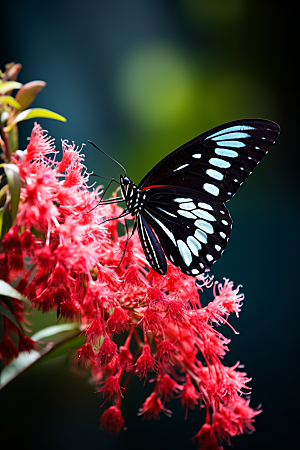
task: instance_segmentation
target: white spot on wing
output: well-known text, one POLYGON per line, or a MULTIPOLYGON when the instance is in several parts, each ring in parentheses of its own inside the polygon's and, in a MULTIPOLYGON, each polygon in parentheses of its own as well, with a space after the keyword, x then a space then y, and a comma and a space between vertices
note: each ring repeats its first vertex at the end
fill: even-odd
POLYGON ((207 253, 206 258, 209 262, 213 260, 214 259, 212 255, 208 254, 207 253))
POLYGON ((219 136, 225 133, 233 132, 234 131, 238 131, 251 130, 255 129, 254 127, 247 125, 235 125, 221 130, 207 137, 206 139, 210 139, 216 136, 219 136))
POLYGON ((175 202, 179 203, 186 202, 191 202, 194 200, 190 198, 175 198, 174 201, 175 202))
POLYGON ((201 158, 201 154, 196 154, 192 155, 193 158, 200 159, 201 158))
POLYGON ((244 139, 249 137, 251 136, 247 133, 237 132, 230 132, 232 133, 228 133, 220 135, 216 137, 212 137, 211 139, 217 141, 231 139, 244 139))
POLYGON ((194 237, 192 236, 188 236, 187 240, 187 244, 190 249, 195 256, 198 256, 199 254, 199 249, 200 251, 202 247, 198 240, 194 237))
POLYGON ((195 275, 199 274, 199 270, 197 269, 192 269, 191 271, 193 275, 195 275))
POLYGON ((215 249, 219 252, 221 249, 222 248, 218 245, 215 245, 215 249))
POLYGON ((171 216, 177 218, 177 216, 159 207, 156 208, 158 209, 165 213, 166 214, 171 216))
POLYGON ((194 235, 199 241, 205 244, 207 244, 207 234, 203 231, 199 229, 196 229, 194 235))
POLYGON ((238 157, 238 152, 237 152, 233 150, 218 148, 216 148, 215 151, 216 154, 220 156, 230 157, 233 158, 238 157))
POLYGON ((198 205, 200 208, 208 210, 213 211, 213 207, 210 205, 205 203, 199 202, 198 205))
POLYGON ((209 161, 210 164, 217 167, 222 168, 228 168, 232 165, 229 162, 219 158, 211 158, 209 161))
POLYGON ((217 180, 222 180, 224 177, 224 175, 218 171, 211 169, 207 169, 209 170, 206 170, 207 175, 208 175, 212 178, 213 178, 217 180))
POLYGON ((192 212, 181 210, 177 210, 178 214, 186 218, 191 219, 195 219, 198 217, 191 213, 192 212))
POLYGON ((218 196, 219 194, 219 188, 217 186, 207 183, 206 182, 203 186, 203 189, 209 193, 214 196, 218 196))
POLYGON ((221 146, 237 148, 245 147, 247 145, 240 141, 231 141, 223 140, 225 141, 220 141, 216 142, 217 144, 217 145, 221 146))
POLYGON ((188 166, 190 164, 185 164, 173 170, 173 172, 180 170, 188 166))
MULTIPOLYGON (((140 221, 140 225, 142 236, 145 246, 146 248, 147 246, 147 243, 148 241, 151 247, 152 253, 153 254, 155 258, 156 264, 154 263, 152 264, 154 268, 155 267, 159 268, 158 258, 157 257, 156 252, 155 252, 150 238, 148 234, 147 230, 143 225, 142 220, 140 215, 139 217, 140 221), (145 234, 146 234, 147 240, 146 242, 145 234)), ((151 255, 148 255, 149 259, 153 259, 151 255)), ((147 247, 149 254, 150 252, 147 247)))
POLYGON ((190 265, 192 261, 192 255, 187 245, 182 240, 178 240, 177 242, 180 254, 183 260, 187 266, 191 266, 190 265))
POLYGON ((173 234, 164 224, 151 214, 150 214, 148 210, 147 211, 147 212, 160 226, 170 239, 171 239, 175 246, 176 246, 176 242, 173 234))
POLYGON ((221 232, 219 233, 222 238, 225 239, 226 238, 226 234, 223 232, 221 232))
POLYGON ((184 203, 180 204, 180 208, 186 210, 192 210, 196 208, 196 205, 192 202, 187 202, 189 203, 184 203))
POLYGON ((225 220, 220 221, 225 225, 228 225, 228 222, 225 220))
POLYGON ((206 211, 200 210, 200 209, 192 210, 194 211, 192 212, 200 218, 211 221, 216 221, 215 217, 211 214, 206 211))
POLYGON ((209 223, 204 220, 196 220, 195 222, 195 226, 210 234, 213 234, 214 232, 213 226, 209 223))

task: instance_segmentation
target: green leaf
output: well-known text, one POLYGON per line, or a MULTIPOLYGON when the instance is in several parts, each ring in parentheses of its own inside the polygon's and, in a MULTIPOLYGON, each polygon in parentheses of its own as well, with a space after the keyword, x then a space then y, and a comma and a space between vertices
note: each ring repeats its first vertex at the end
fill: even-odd
POLYGON ((24 333, 24 331, 21 325, 20 324, 6 307, 0 302, 0 313, 1 313, 5 316, 24 333))
POLYGON ((0 104, 4 104, 9 105, 17 109, 20 109, 21 107, 20 103, 17 102, 14 97, 8 96, 0 96, 0 104))
POLYGON ((17 114, 11 123, 4 128, 4 132, 9 132, 14 126, 16 123, 33 118, 41 117, 53 119, 61 121, 66 122, 66 119, 62 116, 54 112, 45 109, 39 108, 31 108, 33 109, 28 109, 17 114))
POLYGON ((20 196, 20 191, 21 187, 20 184, 19 171, 18 167, 14 164, 3 164, 4 171, 5 171, 9 187, 10 193, 11 216, 12 222, 12 226, 14 222, 17 214, 20 196))
POLYGON ((0 242, 7 232, 11 226, 11 216, 9 208, 9 204, 6 200, 6 202, 2 208, 0 210, 0 227, 1 233, 0 238, 0 242))
MULTIPOLYGON (((45 354, 41 351, 39 352, 35 350, 30 351, 32 352, 20 352, 17 358, 15 359, 3 369, 0 375, 0 390, 5 386, 11 381, 32 365, 41 358, 45 354)), ((51 346, 50 342, 48 345, 51 346)), ((49 352, 52 349, 50 348, 49 352)))
POLYGON ((10 148, 13 153, 18 149, 18 128, 19 127, 15 126, 8 132, 8 136, 10 148))
POLYGON ((20 300, 29 306, 31 306, 31 303, 22 295, 15 289, 9 284, 2 280, 0 280, 0 294, 5 296, 20 300))
POLYGON ((34 100, 36 96, 46 85, 47 84, 43 81, 37 80, 24 84, 22 87, 18 92, 16 96, 16 101, 19 102, 21 109, 23 110, 29 106, 34 100))
MULTIPOLYGON (((9 211, 7 208, 7 192, 9 188, 8 184, 5 184, 0 191, 0 243, 2 236, 7 232, 6 227, 7 221, 5 215, 8 212, 9 215, 9 211)), ((0 180, 3 181, 3 180, 4 179, 0 180)))
MULTIPOLYGON (((76 347, 78 343, 78 332, 80 331, 77 323, 77 329, 71 330, 65 336, 63 328, 66 327, 75 326, 75 324, 66 324, 52 327, 48 327, 49 331, 42 330, 31 337, 33 339, 42 332, 45 331, 44 337, 45 336, 54 331, 49 329, 55 328, 62 329, 63 337, 59 342, 48 342, 44 348, 38 351, 34 350, 30 352, 23 352, 19 353, 18 357, 5 367, 0 374, 0 389, 1 389, 19 375, 41 359, 50 358, 50 352, 53 358, 67 353, 70 346, 76 347)), ((79 346, 83 344, 80 343, 79 346)))
POLYGON ((68 324, 62 324, 48 327, 41 330, 32 335, 31 338, 36 341, 41 340, 43 340, 50 337, 53 337, 61 333, 68 331, 72 331, 76 330, 79 334, 80 330, 78 323, 72 323, 68 324))
MULTIPOLYGON (((7 191, 9 188, 8 184, 5 184, 0 190, 0 207, 4 208, 3 207, 6 202, 7 196, 7 191)), ((4 181, 5 180, 5 176, 3 173, 3 179, 1 176, 0 182, 4 181)))
POLYGON ((16 89, 20 89, 22 86, 22 84, 18 82, 14 81, 7 81, 0 85, 0 94, 4 94, 12 90, 16 89))

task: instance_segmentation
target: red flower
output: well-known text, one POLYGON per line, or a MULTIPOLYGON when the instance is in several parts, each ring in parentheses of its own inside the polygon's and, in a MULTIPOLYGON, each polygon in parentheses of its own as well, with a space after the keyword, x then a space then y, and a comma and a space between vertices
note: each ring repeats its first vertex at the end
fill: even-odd
POLYGON ((171 417, 172 413, 173 412, 164 407, 161 401, 156 392, 153 392, 145 401, 139 411, 139 415, 144 415, 144 418, 149 420, 152 419, 158 420, 159 418, 159 414, 162 412, 169 417, 171 417))
POLYGON ((78 350, 75 356, 74 360, 76 365, 80 365, 83 369, 83 367, 87 368, 88 361, 94 358, 96 356, 95 355, 90 343, 84 343, 78 350))
POLYGON ((30 337, 25 335, 21 332, 19 330, 19 338, 18 351, 20 352, 24 351, 29 352, 34 349, 36 348, 36 344, 30 337))
POLYGON ((220 437, 229 441, 229 438, 233 436, 242 434, 245 432, 252 432, 256 430, 253 425, 254 417, 262 411, 260 410, 254 410, 249 407, 249 400, 246 400, 238 396, 231 403, 226 405, 220 405, 219 410, 214 413, 212 419, 212 424, 215 430, 220 437))
POLYGON ((213 427, 208 423, 204 423, 199 432, 194 436, 193 441, 195 443, 197 442, 201 450, 221 450, 224 448, 219 446, 213 427))
POLYGON ((109 334, 117 333, 121 333, 125 331, 129 327, 130 323, 130 320, 128 314, 120 307, 116 307, 107 322, 107 329, 109 334))
POLYGON ((157 345, 157 349, 156 358, 163 364, 173 364, 172 360, 174 356, 178 354, 178 349, 175 344, 172 343, 168 340, 163 340, 157 345))
POLYGON ((136 373, 139 375, 140 379, 145 378, 145 382, 146 381, 148 372, 151 372, 156 370, 157 366, 157 361, 151 356, 151 352, 149 344, 145 344, 143 348, 142 353, 139 357, 136 364, 136 373))
POLYGON ((99 346, 100 348, 100 340, 104 333, 103 327, 100 314, 96 314, 94 318, 91 322, 86 328, 85 332, 85 336, 86 342, 92 342, 94 346, 99 346))
POLYGON ((119 372, 115 375, 109 377, 102 388, 97 391, 98 392, 102 392, 104 397, 108 397, 108 399, 112 399, 113 403, 117 403, 120 399, 120 397, 123 397, 121 389, 123 389, 122 388, 119 383, 120 375, 121 377, 121 372, 119 372))
POLYGON ((186 374, 186 381, 183 385, 182 387, 182 391, 180 395, 180 399, 182 406, 186 406, 186 417, 187 419, 188 408, 194 409, 197 404, 198 404, 199 398, 199 393, 191 381, 190 375, 186 374))
POLYGON ((66 319, 75 320, 78 315, 80 312, 80 304, 75 300, 65 300, 60 303, 59 307, 60 315, 66 319))
POLYGON ((124 427, 124 420, 120 409, 119 406, 111 406, 103 413, 100 419, 100 429, 110 433, 110 434, 118 436, 123 429, 124 427))
POLYGON ((162 335, 164 334, 164 330, 166 326, 166 322, 160 314, 156 312, 153 312, 151 309, 147 308, 144 313, 143 317, 139 323, 140 323, 145 333, 152 333, 155 335, 162 335))
POLYGON ((175 380, 171 378, 168 374, 164 373, 161 377, 159 381, 159 391, 164 403, 167 401, 171 401, 174 397, 174 395, 179 393, 183 388, 182 386, 178 384, 175 380))
POLYGON ((110 339, 108 335, 106 335, 98 353, 97 354, 97 359, 99 362, 101 366, 106 366, 112 359, 115 355, 117 351, 117 345, 110 339))
POLYGON ((0 342, 0 357, 3 361, 4 365, 6 365, 12 360, 18 356, 18 349, 17 347, 12 341, 7 333, 5 333, 1 341, 0 342))
POLYGON ((118 359, 117 364, 117 366, 120 370, 129 371, 132 369, 133 356, 127 348, 123 346, 122 345, 119 349, 118 359))

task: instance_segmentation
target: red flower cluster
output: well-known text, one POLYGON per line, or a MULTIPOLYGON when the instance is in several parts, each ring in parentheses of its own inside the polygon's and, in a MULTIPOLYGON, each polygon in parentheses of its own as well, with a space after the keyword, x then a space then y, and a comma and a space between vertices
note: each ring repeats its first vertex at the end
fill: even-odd
MULTIPOLYGON (((100 428, 118 435, 125 426, 120 406, 133 373, 145 382, 150 375, 155 380, 153 391, 140 408, 139 414, 147 418, 158 419, 161 412, 170 417, 172 413, 164 404, 177 397, 188 414, 188 408, 206 408, 206 421, 194 439, 202 449, 220 449, 222 441, 247 431, 254 431, 253 419, 260 411, 253 410, 244 394, 249 394, 248 379, 239 369, 239 363, 232 367, 225 367, 221 361, 228 350, 228 341, 215 327, 228 322, 230 312, 238 315, 244 295, 227 280, 222 283, 214 282, 208 274, 199 276, 197 282, 169 263, 167 275, 162 276, 149 268, 136 233, 128 243, 126 253, 120 265, 127 236, 118 237, 117 226, 120 221, 114 220, 101 224, 104 218, 117 217, 123 210, 114 204, 95 207, 99 200, 99 191, 88 187, 89 177, 83 164, 84 155, 73 145, 62 142, 63 156, 60 162, 56 161, 56 152, 51 139, 47 138, 39 126, 35 124, 30 142, 22 157, 17 161, 23 186, 16 223, 4 239, 0 256, 1 278, 10 283, 20 277, 17 289, 32 300, 33 306, 45 312, 55 308, 63 319, 80 320, 85 327, 85 343, 75 354, 75 363, 91 370, 94 382, 100 385, 99 392, 113 404, 100 417, 100 428), (201 306, 199 294, 205 289, 211 289, 214 299, 205 307, 201 306), (114 341, 115 333, 124 337, 123 345, 119 346, 114 341)), ((3 359, 8 360, 3 352, 10 330, 5 322, 5 332, 0 348, 3 359)), ((12 358, 18 354, 17 347, 9 350, 12 358)))

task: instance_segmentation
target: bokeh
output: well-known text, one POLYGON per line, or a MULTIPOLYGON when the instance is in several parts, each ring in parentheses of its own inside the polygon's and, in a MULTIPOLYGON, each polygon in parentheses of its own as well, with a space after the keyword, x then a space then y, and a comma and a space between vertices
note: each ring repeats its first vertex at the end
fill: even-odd
MULTIPOLYGON (((263 413, 257 417, 255 434, 234 438, 233 449, 295 449, 299 417, 298 360, 299 333, 297 323, 299 312, 299 297, 297 286, 299 243, 299 184, 298 103, 296 99, 296 13, 287 5, 267 1, 233 0, 111 0, 59 1, 15 0, 1 5, 1 69, 6 62, 15 61, 23 65, 18 81, 44 80, 48 85, 38 96, 33 105, 50 109, 66 117, 67 124, 41 118, 40 123, 55 138, 58 149, 62 138, 74 141, 79 147, 90 139, 123 164, 132 180, 138 183, 154 164, 177 147, 201 133, 224 122, 249 117, 268 118, 280 124, 282 131, 277 143, 228 206, 234 222, 228 248, 211 271, 217 280, 226 277, 243 286, 246 297, 240 318, 231 322, 240 334, 236 335, 228 328, 221 331, 232 340, 226 362, 233 365, 239 359, 252 379, 252 407, 262 404, 263 413)), ((19 444, 31 449, 97 448, 102 449, 193 449, 190 439, 198 430, 203 420, 202 411, 193 411, 185 421, 184 411, 173 401, 174 418, 162 417, 159 422, 147 422, 136 416, 138 409, 146 397, 146 389, 139 382, 133 383, 123 408, 128 430, 117 439, 98 431, 101 401, 86 377, 79 377, 70 370, 72 351, 66 356, 36 365, 0 392, 1 412, 1 437, 3 450, 19 444)), ((91 146, 87 144, 83 149, 88 170, 119 178, 119 167, 91 146)), ((33 321, 33 331, 56 322, 56 316, 38 314, 33 321)), ((34 122, 20 123, 20 148, 25 148, 34 122)))

